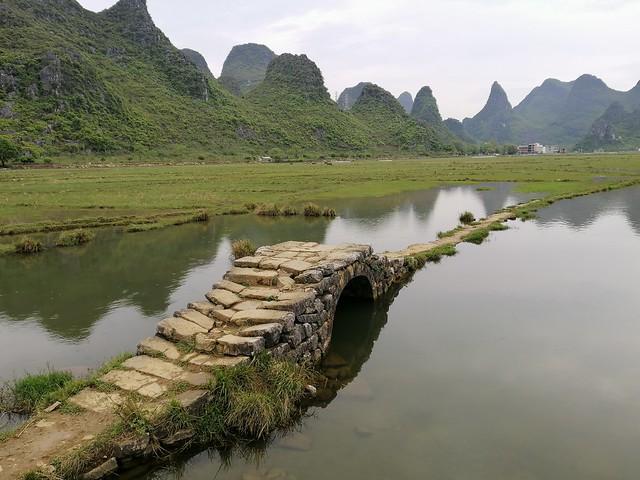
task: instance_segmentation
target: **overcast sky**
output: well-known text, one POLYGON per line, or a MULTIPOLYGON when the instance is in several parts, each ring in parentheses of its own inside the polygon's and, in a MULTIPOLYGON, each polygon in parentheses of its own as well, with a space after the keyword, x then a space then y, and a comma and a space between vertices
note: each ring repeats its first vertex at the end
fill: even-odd
MULTIPOLYGON (((277 53, 305 53, 321 67, 330 94, 362 81, 373 81, 396 95, 407 89, 414 95, 422 85, 431 85, 444 115, 460 118, 474 115, 485 103, 492 82, 497 79, 506 90, 514 106, 534 87, 549 77, 571 80, 583 73, 594 73, 615 89, 628 90, 640 80, 639 30, 640 0, 393 0, 223 0, 148 0, 149 11, 158 27, 180 48, 188 47, 202 52, 214 74, 219 76, 223 61, 233 45, 250 42, 266 44, 277 53)), ((79 0, 86 8, 99 11, 112 5, 115 0, 79 0)))

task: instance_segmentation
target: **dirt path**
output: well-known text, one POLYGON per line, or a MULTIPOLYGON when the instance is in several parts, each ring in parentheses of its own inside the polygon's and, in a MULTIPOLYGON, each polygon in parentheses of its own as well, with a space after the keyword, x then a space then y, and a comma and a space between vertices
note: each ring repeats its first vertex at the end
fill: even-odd
POLYGON ((97 414, 93 412, 84 412, 76 415, 72 415, 55 412, 50 414, 37 417, 28 422, 18 434, 0 445, 0 479, 21 479, 25 473, 36 468, 43 467, 50 464, 53 459, 73 450, 88 444, 115 421, 115 416, 111 414, 97 414))

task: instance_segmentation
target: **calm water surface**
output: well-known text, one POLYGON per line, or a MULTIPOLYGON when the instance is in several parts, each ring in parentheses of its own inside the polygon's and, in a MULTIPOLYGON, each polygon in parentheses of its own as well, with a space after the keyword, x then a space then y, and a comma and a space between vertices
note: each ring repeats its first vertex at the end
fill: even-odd
MULTIPOLYGON (((459 255, 420 271, 406 287, 375 304, 342 304, 336 317, 333 341, 324 370, 330 381, 299 430, 265 447, 258 459, 237 454, 222 458, 217 451, 196 452, 171 464, 132 473, 123 478, 156 480, 361 479, 636 479, 640 470, 640 313, 640 189, 636 188, 557 203, 544 211, 535 222, 512 222, 510 231, 494 233, 483 246, 461 245, 459 255)), ((325 241, 373 241, 378 249, 399 247, 425 238, 395 239, 409 232, 434 231, 450 227, 457 212, 476 199, 475 208, 488 209, 478 198, 488 193, 453 189, 442 193, 469 197, 447 206, 449 222, 441 226, 415 204, 427 202, 425 192, 376 214, 367 214, 372 203, 344 205, 345 218, 332 223, 313 223, 281 233, 266 222, 258 233, 251 224, 222 227, 214 242, 208 227, 180 242, 181 229, 154 233, 156 239, 134 251, 126 236, 100 240, 122 246, 118 253, 101 248, 76 270, 67 267, 88 257, 88 252, 67 253, 65 265, 26 293, 1 296, 3 340, 7 332, 12 340, 1 345, 0 355, 28 357, 31 352, 11 346, 21 341, 34 342, 35 350, 47 347, 61 359, 85 358, 88 365, 98 357, 86 351, 117 336, 126 349, 154 327, 158 313, 173 310, 205 289, 228 265, 228 236, 251 236, 266 243, 291 237, 325 241), (122 337, 126 327, 135 330, 130 339, 122 337), (206 238, 199 247, 193 236, 206 238), (407 225, 394 219, 404 214, 407 225), (60 295, 73 304, 64 307, 60 295)))

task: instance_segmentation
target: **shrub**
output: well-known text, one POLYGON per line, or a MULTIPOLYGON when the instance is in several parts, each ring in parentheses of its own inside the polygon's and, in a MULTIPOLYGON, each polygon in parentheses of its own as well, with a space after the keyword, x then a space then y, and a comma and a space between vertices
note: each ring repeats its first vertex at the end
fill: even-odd
POLYGON ((262 204, 257 206, 254 212, 256 215, 265 216, 279 216, 281 212, 280 207, 274 204, 262 204))
POLYGON ((317 205, 312 203, 309 203, 304 206, 303 214, 307 217, 317 217, 321 216, 322 212, 321 208, 317 205))
POLYGON ((19 148, 15 144, 4 138, 0 138, 0 166, 5 167, 6 163, 18 159, 21 153, 19 148))
POLYGON ((77 230, 79 231, 65 232, 61 233, 56 243, 57 246, 64 247, 76 246, 80 245, 85 244, 91 241, 96 237, 94 233, 82 230, 77 230))
POLYGON ((244 206, 247 211, 254 211, 257 207, 257 205, 255 203, 251 202, 247 203, 244 206))
POLYGON ((43 249, 41 242, 30 238, 24 238, 16 243, 15 244, 15 252, 19 254, 26 255, 30 255, 40 253, 43 249))
POLYGON ((231 248, 233 257, 237 259, 245 257, 254 255, 256 249, 250 240, 246 239, 240 239, 232 242, 231 248))
POLYGON ((459 220, 461 223, 467 225, 472 223, 476 220, 474 214, 468 211, 465 211, 460 215, 459 220))
POLYGON ((335 209, 327 207, 325 207, 322 211, 322 216, 327 217, 333 218, 336 217, 336 213, 335 209))

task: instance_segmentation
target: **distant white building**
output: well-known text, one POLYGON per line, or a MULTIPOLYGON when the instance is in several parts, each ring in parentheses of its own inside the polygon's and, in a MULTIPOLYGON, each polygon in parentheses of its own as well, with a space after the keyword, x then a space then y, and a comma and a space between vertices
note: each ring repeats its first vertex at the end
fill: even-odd
POLYGON ((530 155, 537 154, 541 154, 545 153, 545 149, 544 145, 537 143, 530 143, 532 144, 518 146, 518 154, 526 154, 530 155))
POLYGON ((524 155, 552 154, 566 153, 566 148, 562 147, 556 145, 546 146, 539 143, 530 143, 532 144, 522 145, 518 146, 518 153, 524 155))

